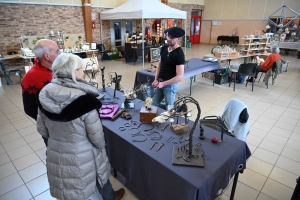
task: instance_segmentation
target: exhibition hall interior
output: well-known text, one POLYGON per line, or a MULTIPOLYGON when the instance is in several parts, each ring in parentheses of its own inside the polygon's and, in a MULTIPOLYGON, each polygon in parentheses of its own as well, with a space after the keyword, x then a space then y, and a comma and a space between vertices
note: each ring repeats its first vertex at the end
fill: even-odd
POLYGON ((300 194, 300 63, 300 4, 297 0, 79 0, 0 0, 0 186, 0 200, 34 200, 77 199, 100 200, 104 199, 101 194, 105 178, 103 170, 108 170, 108 177, 116 196, 107 199, 138 200, 157 200, 161 199, 190 200, 300 200, 300 194), (53 75, 52 66, 60 65, 57 60, 69 55, 80 61, 80 68, 74 68, 72 83, 62 82, 56 92, 51 91, 60 78, 53 75), (58 110, 79 99, 78 95, 89 94, 92 90, 97 92, 96 99, 102 106, 91 109, 93 101, 85 100, 74 109, 68 109, 67 116, 72 119, 55 119, 62 114, 58 110), (51 114, 49 102, 62 102, 61 94, 73 100, 55 104, 55 112, 51 114), (42 53, 36 49, 38 45, 53 44, 56 52, 48 46, 42 47, 42 53), (156 97, 164 90, 162 101, 156 102, 156 97), (35 105, 34 118, 27 112, 35 105), (45 74, 34 74, 38 68, 43 68, 45 74), (96 118, 91 121, 90 114, 96 110, 96 118), (168 103, 169 93, 174 94, 173 100, 168 103), (84 81, 79 79, 78 71, 82 72, 84 81), (81 88, 81 84, 89 86, 90 90, 81 88), (49 139, 47 147, 42 135, 49 139), (175 86, 177 90, 163 89, 175 86), (91 110, 82 113, 87 106, 91 110), (108 167, 103 167, 106 158, 108 167), (25 83, 36 83, 25 87, 25 83), (181 72, 183 77, 176 79, 181 72), (119 196, 123 188, 125 193, 119 196))

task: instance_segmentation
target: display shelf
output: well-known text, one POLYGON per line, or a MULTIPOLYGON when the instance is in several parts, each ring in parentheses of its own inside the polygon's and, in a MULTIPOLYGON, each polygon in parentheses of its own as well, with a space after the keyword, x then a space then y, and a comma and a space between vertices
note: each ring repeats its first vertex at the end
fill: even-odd
POLYGON ((267 48, 269 38, 246 38, 248 39, 243 38, 244 41, 241 45, 240 43, 241 49, 240 47, 240 52, 245 52, 242 54, 251 55, 256 55, 265 54, 268 47, 267 48))

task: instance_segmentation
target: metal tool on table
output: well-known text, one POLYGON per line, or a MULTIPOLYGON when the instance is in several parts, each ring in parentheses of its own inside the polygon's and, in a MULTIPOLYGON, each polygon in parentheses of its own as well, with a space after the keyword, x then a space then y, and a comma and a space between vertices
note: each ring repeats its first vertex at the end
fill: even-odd
POLYGON ((170 143, 173 139, 175 139, 172 135, 167 141, 166 143, 170 143))
POLYGON ((164 130, 170 125, 168 124, 163 128, 162 127, 161 131, 164 132, 164 130))
POLYGON ((157 148, 156 152, 158 152, 164 145, 164 143, 163 143, 157 148))
POLYGON ((157 144, 159 143, 155 142, 153 143, 155 144, 151 145, 150 150, 157 144))
POLYGON ((123 109, 121 110, 115 114, 115 115, 110 118, 113 120, 114 120, 122 115, 122 113, 128 111, 125 109, 123 109))

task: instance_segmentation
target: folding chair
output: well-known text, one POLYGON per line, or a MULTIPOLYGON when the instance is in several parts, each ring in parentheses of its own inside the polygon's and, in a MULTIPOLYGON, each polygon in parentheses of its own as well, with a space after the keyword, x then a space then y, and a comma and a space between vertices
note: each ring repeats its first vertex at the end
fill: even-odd
POLYGON ((207 126, 218 131, 223 131, 223 133, 227 134, 236 138, 240 140, 245 141, 246 140, 246 136, 249 134, 250 130, 250 124, 249 119, 248 108, 242 101, 235 99, 231 98, 228 102, 223 112, 222 116, 207 116, 200 120, 200 124, 203 125, 207 126))
POLYGON ((2 71, 4 76, 6 80, 7 85, 13 84, 14 83, 13 80, 12 80, 10 75, 12 74, 10 73, 16 73, 16 75, 18 75, 20 79, 20 84, 21 82, 23 77, 21 73, 21 70, 17 69, 13 69, 8 71, 6 71, 6 69, 5 65, 1 62, 0 63, 1 67, 1 71, 2 71))

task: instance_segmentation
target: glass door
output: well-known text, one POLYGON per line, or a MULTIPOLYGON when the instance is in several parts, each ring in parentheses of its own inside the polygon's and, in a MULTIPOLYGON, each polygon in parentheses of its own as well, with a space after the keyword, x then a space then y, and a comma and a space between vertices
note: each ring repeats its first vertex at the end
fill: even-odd
POLYGON ((192 44, 199 44, 200 42, 201 28, 202 16, 192 16, 191 20, 190 33, 190 40, 192 44))
POLYGON ((132 34, 135 30, 135 21, 132 20, 128 21, 123 21, 119 20, 121 21, 111 21, 110 23, 111 41, 112 47, 118 47, 125 46, 126 39, 126 35, 128 35, 128 37, 131 37, 132 34))
POLYGON ((114 22, 114 32, 115 40, 114 44, 116 44, 113 46, 118 47, 122 46, 122 42, 121 31, 121 23, 120 21, 118 22, 114 22))

